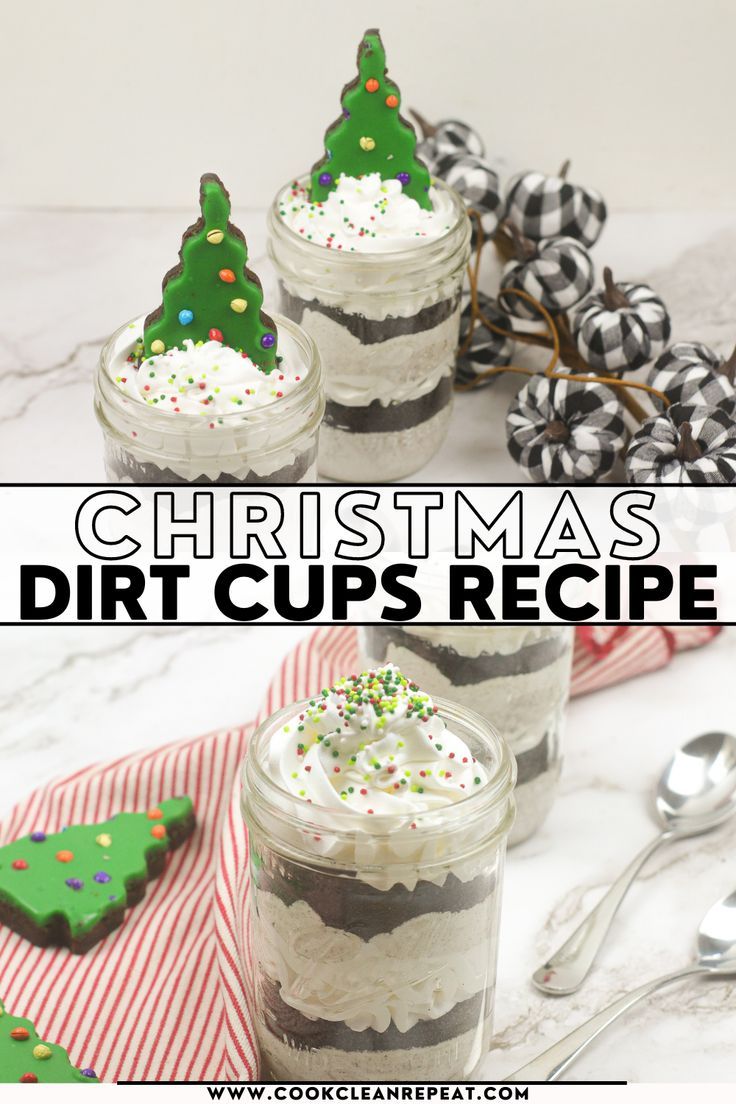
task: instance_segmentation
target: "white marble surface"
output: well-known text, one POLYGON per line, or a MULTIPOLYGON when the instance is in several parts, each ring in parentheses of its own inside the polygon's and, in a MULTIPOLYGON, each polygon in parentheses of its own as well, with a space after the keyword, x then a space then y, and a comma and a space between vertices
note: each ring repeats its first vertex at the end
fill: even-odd
MULTIPOLYGON (((655 859, 621 911, 610 943, 582 992, 570 998, 552 999, 536 993, 528 980, 534 968, 572 931, 580 914, 657 830, 647 803, 652 783, 675 746, 697 732, 734 727, 731 686, 736 658, 736 631, 728 630, 706 649, 678 657, 670 668, 572 702, 569 715, 565 766, 560 797, 540 834, 510 853, 506 875, 497 1003, 497 1047, 482 1069, 489 1079, 505 1077, 625 989, 684 964, 693 952, 696 927, 709 905, 736 886, 735 826, 676 846, 655 859)), ((0 636, 0 817, 5 815, 16 798, 43 781, 93 761, 251 718, 258 709, 268 679, 282 656, 306 630, 290 627, 152 628, 57 627, 4 629, 0 636)), ((736 985, 711 981, 674 986, 628 1016, 571 1069, 571 1078, 664 1081, 731 1081, 736 1074, 733 1016, 736 1011, 736 985)))
MULTIPOLYGON (((0 235, 4 262, 0 269, 0 481, 104 481, 100 432, 93 415, 91 379, 102 343, 119 325, 159 304, 161 277, 175 261, 181 234, 195 212, 127 211, 0 211, 0 235)), ((620 279, 639 279, 657 270, 653 281, 672 311, 675 338, 712 341, 724 349, 736 341, 736 214, 628 214, 614 215, 594 253, 598 266, 609 263, 620 279)), ((431 482, 516 481, 520 472, 505 450, 504 415, 520 377, 507 376, 482 391, 458 396, 447 441, 433 460, 411 479, 431 482)), ((265 251, 264 212, 237 209, 233 215, 248 237, 252 267, 262 276, 266 291, 266 306, 273 281, 265 251)))

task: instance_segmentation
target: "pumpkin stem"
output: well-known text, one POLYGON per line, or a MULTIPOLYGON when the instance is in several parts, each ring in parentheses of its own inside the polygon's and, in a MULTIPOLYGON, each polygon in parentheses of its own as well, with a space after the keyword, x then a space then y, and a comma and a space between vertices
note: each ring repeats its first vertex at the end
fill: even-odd
POLYGON ((536 255, 536 247, 532 241, 523 235, 520 231, 510 220, 506 220, 504 225, 510 236, 513 248, 513 253, 516 260, 520 262, 528 261, 536 255))
POLYGON ((735 347, 730 355, 721 365, 718 370, 720 374, 725 375, 729 382, 733 385, 736 381, 736 349, 735 347))
POLYGON ((679 426, 679 440, 675 452, 675 458, 684 462, 691 462, 702 458, 704 454, 702 449, 698 442, 692 437, 692 427, 690 422, 686 421, 679 426))
POLYGON ((420 129, 422 138, 426 139, 432 137, 437 133, 438 127, 436 124, 432 124, 417 111, 413 108, 409 108, 409 113, 413 118, 420 129))
POLYGON ((570 432, 566 424, 561 419, 555 419, 547 425, 544 432, 545 436, 555 443, 564 443, 570 438, 570 432))
POLYGON ((628 299, 615 282, 613 276, 611 268, 606 266, 603 271, 604 284, 603 301, 606 310, 615 311, 628 308, 630 304, 628 299))
POLYGON ((566 159, 563 163, 557 175, 561 180, 566 180, 571 164, 571 159, 566 159))

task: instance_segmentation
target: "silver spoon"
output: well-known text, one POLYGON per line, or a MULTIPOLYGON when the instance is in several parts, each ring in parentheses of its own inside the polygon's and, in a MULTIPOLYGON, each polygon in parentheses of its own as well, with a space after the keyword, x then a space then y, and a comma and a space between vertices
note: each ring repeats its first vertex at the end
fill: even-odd
POLYGON ((620 998, 519 1070, 506 1080, 523 1082, 540 1081, 556 1081, 569 1066, 602 1031, 638 1002, 659 989, 690 976, 706 974, 723 977, 736 975, 736 891, 712 907, 701 923, 698 934, 698 954, 696 963, 647 983, 620 998))
POLYGON ((678 750, 663 773, 656 790, 655 807, 663 830, 631 863, 566 942, 533 975, 533 983, 546 994, 563 995, 573 993, 580 987, 592 966, 604 942, 614 917, 631 885, 644 865, 663 844, 707 832, 722 824, 736 812, 736 737, 724 733, 714 732, 699 736, 689 741, 678 750))

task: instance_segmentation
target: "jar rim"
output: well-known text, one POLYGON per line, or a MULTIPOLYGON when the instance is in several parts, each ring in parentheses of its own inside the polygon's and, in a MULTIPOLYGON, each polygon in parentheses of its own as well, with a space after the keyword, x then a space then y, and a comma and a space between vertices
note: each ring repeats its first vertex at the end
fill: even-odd
MULTIPOLYGON (((348 838, 364 833, 370 823, 370 839, 376 842, 389 836, 394 840, 403 826, 409 835, 411 817, 406 813, 378 813, 369 818, 347 807, 335 807, 299 801, 293 794, 273 779, 265 768, 263 755, 271 735, 286 721, 306 708, 311 699, 304 699, 283 707, 262 721, 251 736, 241 771, 243 810, 249 797, 267 802, 269 817, 280 821, 289 828, 328 830, 335 835, 348 838)), ((516 762, 509 746, 487 719, 473 710, 441 697, 433 697, 439 716, 451 727, 453 722, 472 728, 488 750, 495 768, 484 787, 452 804, 431 810, 432 826, 422 828, 422 837, 443 836, 455 827, 466 829, 469 822, 487 820, 490 811, 510 802, 516 779, 516 762)), ((494 833, 499 826, 493 822, 494 833)), ((510 822, 504 830, 510 830, 510 822)))
MULTIPOLYGON (((250 428, 263 425, 266 421, 274 427, 294 416, 298 409, 318 395, 322 381, 322 369, 318 349, 312 337, 298 324, 282 315, 270 312, 277 330, 283 329, 296 344, 304 358, 306 370, 303 380, 299 381, 292 391, 277 403, 266 404, 251 411, 235 411, 218 414, 217 419, 222 425, 245 433, 250 428)), ((126 331, 139 325, 145 316, 139 316, 117 328, 103 345, 95 375, 96 388, 101 399, 116 409, 174 434, 189 435, 194 427, 201 428, 204 419, 199 414, 175 413, 165 407, 152 407, 126 395, 115 384, 107 370, 107 366, 115 351, 116 344, 126 331)))
POLYGON ((470 238, 471 228, 466 206, 458 192, 445 182, 433 177, 432 186, 447 194, 452 202, 456 219, 446 232, 439 237, 424 239, 412 246, 393 250, 389 249, 374 252, 329 250, 319 243, 307 240, 287 225, 279 215, 279 200, 284 191, 295 181, 301 184, 309 180, 309 173, 291 179, 279 188, 269 210, 268 218, 269 228, 273 233, 303 252, 305 256, 321 257, 329 254, 330 264, 347 268, 388 263, 392 266, 412 267, 420 256, 422 267, 427 263, 427 255, 432 249, 443 252, 458 237, 457 249, 462 249, 470 238))

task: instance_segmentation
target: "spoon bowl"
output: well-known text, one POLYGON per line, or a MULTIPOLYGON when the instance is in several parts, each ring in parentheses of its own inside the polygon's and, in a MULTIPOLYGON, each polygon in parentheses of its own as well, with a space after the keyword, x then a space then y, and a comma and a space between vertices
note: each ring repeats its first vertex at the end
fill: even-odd
POLYGON ((736 974, 736 890, 714 905, 702 920, 698 933, 698 961, 701 966, 715 972, 736 974))
POLYGON ((721 732, 710 732, 691 739, 677 751, 664 771, 657 786, 655 800, 657 814, 666 829, 680 836, 691 836, 708 831, 725 821, 736 812, 736 736, 721 732))

